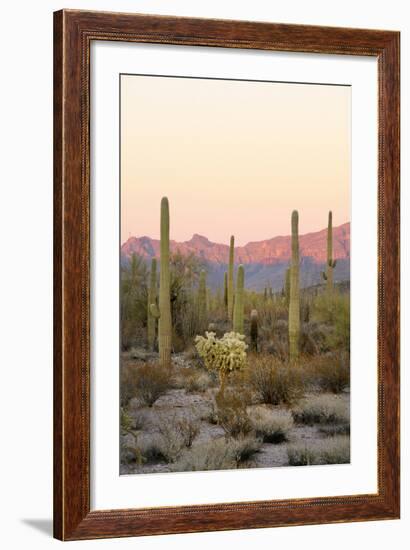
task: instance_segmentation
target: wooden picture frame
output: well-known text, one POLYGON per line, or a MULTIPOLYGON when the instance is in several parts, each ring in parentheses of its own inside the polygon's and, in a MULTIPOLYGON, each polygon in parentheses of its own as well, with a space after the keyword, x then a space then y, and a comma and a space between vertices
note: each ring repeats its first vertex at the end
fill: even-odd
POLYGON ((65 540, 238 529, 389 519, 398 518, 400 506, 399 445, 399 238, 400 223, 399 204, 399 48, 400 36, 398 32, 264 23, 64 10, 54 13, 54 537, 65 540), (378 169, 378 493, 374 494, 284 500, 118 510, 90 511, 90 209, 89 205, 90 183, 89 113, 90 103, 90 46, 93 40, 137 42, 348 55, 377 57, 378 67, 379 150, 378 169))

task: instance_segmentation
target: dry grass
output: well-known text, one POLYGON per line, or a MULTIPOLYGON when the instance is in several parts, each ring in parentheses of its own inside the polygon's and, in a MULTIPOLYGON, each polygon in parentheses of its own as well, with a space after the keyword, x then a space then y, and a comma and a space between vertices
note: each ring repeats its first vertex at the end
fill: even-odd
POLYGON ((166 462, 175 462, 178 458, 184 448, 190 448, 199 431, 199 422, 195 419, 190 418, 187 416, 180 415, 166 416, 162 414, 158 418, 158 422, 156 426, 157 437, 153 437, 153 443, 166 462))
POLYGON ((266 443, 280 443, 287 440, 289 431, 292 429, 294 422, 291 414, 289 411, 281 410, 276 410, 266 407, 256 407, 249 412, 252 427, 257 437, 262 439, 266 443))
POLYGON ((300 402, 298 406, 294 408, 292 412, 295 422, 308 425, 319 424, 349 424, 350 420, 349 406, 349 402, 341 397, 331 394, 323 394, 309 397, 300 402))
POLYGON ((203 370, 194 367, 180 368, 175 374, 173 382, 173 386, 177 388, 184 388, 189 393, 202 393, 215 384, 211 376, 203 370))
POLYGON ((260 441, 253 437, 248 436, 237 439, 233 439, 219 438, 194 447, 190 450, 185 452, 173 467, 173 471, 202 471, 215 470, 236 469, 251 458, 253 454, 259 451, 261 445, 260 441))
POLYGON ((314 465, 335 464, 342 464, 350 462, 350 438, 347 436, 335 436, 335 437, 304 444, 300 443, 288 446, 287 452, 289 465, 296 466, 314 465))

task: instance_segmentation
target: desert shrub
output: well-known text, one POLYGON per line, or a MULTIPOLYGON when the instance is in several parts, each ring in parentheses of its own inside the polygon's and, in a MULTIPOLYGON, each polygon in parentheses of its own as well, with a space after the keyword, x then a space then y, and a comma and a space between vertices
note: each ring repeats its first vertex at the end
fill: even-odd
POLYGON ((229 440, 225 438, 218 438, 196 446, 182 454, 180 458, 173 468, 174 471, 203 471, 216 470, 235 469, 239 467, 242 462, 249 460, 253 454, 259 451, 261 445, 260 441, 253 437, 247 437, 235 440, 229 440))
POLYGON ((230 443, 232 450, 233 455, 235 460, 237 464, 248 461, 255 453, 259 452, 261 445, 261 440, 256 437, 251 435, 247 435, 233 440, 230 443))
POLYGON ((251 422, 247 412, 247 405, 246 400, 243 399, 241 394, 231 390, 217 392, 215 399, 217 420, 218 424, 222 427, 226 435, 234 438, 243 436, 249 433, 252 429, 251 422))
POLYGON ((140 466, 145 462, 144 456, 142 454, 139 446, 136 441, 135 444, 122 442, 120 448, 120 459, 122 464, 127 463, 135 463, 140 466))
POLYGON ((227 333, 220 339, 216 338, 215 332, 206 332, 205 337, 199 336, 195 337, 196 348, 203 361, 206 368, 211 371, 217 371, 223 378, 232 371, 244 368, 246 364, 246 350, 248 346, 244 341, 244 336, 234 332, 227 333))
POLYGON ((208 422, 213 425, 217 425, 218 423, 218 418, 217 407, 215 401, 211 401, 209 405, 209 409, 202 415, 201 420, 208 422))
POLYGON ((300 375, 300 380, 306 390, 317 391, 321 390, 325 392, 340 393, 349 387, 350 383, 350 369, 349 354, 342 351, 337 351, 333 353, 328 353, 311 357, 304 356, 299 358, 298 367, 300 375))
POLYGON ((122 349, 128 349, 138 341, 138 333, 146 325, 147 310, 146 306, 147 300, 147 275, 148 273, 145 261, 138 254, 132 254, 130 261, 125 265, 121 265, 121 275, 120 285, 121 289, 120 296, 121 340, 122 349))
POLYGON ((314 332, 310 328, 308 324, 303 324, 300 339, 300 350, 303 355, 308 356, 313 356, 319 354, 319 347, 317 341, 316 341, 314 332))
POLYGON ((127 409, 129 415, 131 419, 132 427, 133 430, 143 430, 147 424, 150 424, 150 420, 152 416, 151 412, 152 412, 150 408, 145 408, 138 406, 137 400, 130 403, 127 409))
POLYGON ((350 423, 346 422, 347 423, 333 424, 328 424, 330 425, 325 424, 320 426, 319 431, 324 435, 328 437, 332 437, 338 435, 350 435, 350 423))
POLYGON ((332 349, 339 348, 348 350, 350 345, 350 297, 349 293, 344 293, 334 289, 333 295, 329 296, 326 292, 316 296, 312 303, 312 319, 331 326, 333 330, 327 332, 326 341, 328 349, 332 349))
POLYGON ((186 389, 187 392, 194 393, 198 392, 201 393, 207 390, 213 383, 210 375, 202 370, 195 368, 184 368, 180 369, 176 377, 175 383, 177 387, 186 389))
POLYGON ((202 324, 196 302, 196 292, 195 287, 202 269, 206 269, 206 265, 203 259, 191 253, 186 255, 177 250, 170 255, 170 272, 171 278, 170 283, 171 305, 171 310, 173 330, 173 346, 175 350, 183 351, 187 344, 191 342, 193 337, 201 332, 202 324))
POLYGON ((229 444, 223 437, 197 446, 193 448, 188 452, 184 453, 175 465, 173 469, 176 471, 200 471, 215 470, 234 469, 238 467, 229 444))
POLYGON ((121 432, 122 434, 126 434, 130 432, 132 428, 132 419, 125 409, 122 406, 120 409, 120 424, 121 432))
POLYGON ((350 462, 350 438, 347 436, 335 436, 335 437, 308 443, 300 443, 288 446, 287 451, 289 465, 296 466, 314 465, 335 464, 342 464, 350 462))
POLYGON ((135 394, 139 401, 139 402, 151 407, 158 398, 169 390, 171 382, 171 376, 169 370, 156 364, 147 363, 141 366, 135 367, 135 373, 133 373, 133 382, 135 394))
POLYGON ((140 465, 145 461, 140 447, 139 436, 134 430, 135 428, 136 430, 135 421, 122 406, 120 409, 120 431, 121 435, 120 440, 120 457, 122 463, 129 462, 134 462, 140 465))
POLYGON ((284 364, 272 357, 254 355, 249 361, 248 375, 251 386, 257 393, 262 402, 275 405, 284 404, 288 405, 293 403, 301 397, 303 392, 300 376, 297 369, 284 364))
POLYGON ((264 407, 259 407, 250 411, 249 415, 253 429, 257 437, 262 439, 265 443, 279 443, 287 440, 288 434, 293 425, 293 419, 290 411, 274 410, 264 407))
POLYGON ((163 415, 158 419, 157 430, 157 438, 153 439, 156 448, 161 456, 168 462, 175 462, 180 455, 183 449, 191 446, 195 438, 199 432, 199 424, 197 420, 182 415, 178 416, 166 417, 163 415))
POLYGON ((317 375, 317 380, 319 385, 324 391, 328 391, 336 394, 342 392, 350 383, 350 367, 349 354, 341 352, 343 353, 335 353, 324 357, 319 361, 316 369, 317 375))
POLYGON ((235 395, 239 396, 244 406, 248 406, 254 404, 256 398, 255 393, 249 383, 248 375, 245 368, 244 370, 234 372, 229 376, 229 380, 228 391, 235 394, 235 395))
POLYGON ((134 365, 122 365, 120 372, 120 396, 121 406, 125 407, 129 402, 132 398, 136 397, 137 393, 137 367, 134 365))
POLYGON ((188 361, 194 361, 192 362, 198 361, 199 357, 198 353, 195 347, 196 346, 189 346, 184 352, 184 358, 188 361))
POLYGON ((157 434, 147 434, 141 433, 136 436, 134 445, 128 447, 128 450, 134 453, 134 461, 141 465, 147 463, 160 462, 165 460, 160 447, 160 442, 157 434))
POLYGON ((308 397, 303 400, 292 412, 295 422, 309 425, 318 424, 344 424, 349 423, 350 419, 349 410, 349 402, 339 396, 327 394, 308 397))

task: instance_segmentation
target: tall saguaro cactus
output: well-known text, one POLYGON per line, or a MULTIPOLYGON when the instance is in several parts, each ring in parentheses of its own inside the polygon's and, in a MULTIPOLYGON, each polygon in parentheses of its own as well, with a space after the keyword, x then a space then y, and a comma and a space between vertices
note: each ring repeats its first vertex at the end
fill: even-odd
POLYGON ((237 281, 235 297, 234 305, 233 324, 233 331, 244 335, 244 268, 242 264, 238 268, 237 277, 237 281))
POLYGON ((257 352, 258 348, 258 313, 256 309, 251 310, 250 322, 250 329, 251 349, 256 352, 257 352))
POLYGON ((230 241, 229 257, 228 274, 227 290, 228 306, 228 317, 231 321, 233 317, 234 299, 234 236, 231 236, 230 241))
POLYGON ((151 304, 156 304, 157 296, 157 262, 156 258, 152 258, 151 262, 150 281, 148 292, 148 299, 147 322, 147 337, 148 349, 153 350, 155 345, 156 327, 156 318, 153 314, 151 310, 151 304))
POLYGON ((333 240, 332 217, 332 211, 329 211, 328 218, 327 243, 327 254, 326 271, 321 273, 323 277, 326 282, 327 287, 327 291, 329 295, 333 292, 333 271, 336 266, 337 260, 333 260, 333 240))
POLYGON ((169 205, 167 197, 163 197, 161 201, 160 238, 160 278, 159 301, 159 308, 153 302, 150 307, 153 315, 159 318, 158 336, 160 365, 166 367, 171 367, 172 322, 171 317, 170 288, 170 273, 169 262, 170 258, 169 243, 169 205))
POLYGON ((290 278, 289 316, 289 357, 291 362, 298 358, 299 352, 300 324, 300 302, 299 279, 299 251, 298 228, 298 212, 293 210, 291 219, 292 233, 291 243, 292 253, 291 257, 290 278))
POLYGON ((289 307, 290 297, 290 268, 287 268, 285 273, 284 290, 284 294, 285 298, 286 306, 289 307))
POLYGON ((206 328, 207 315, 207 295, 206 278, 206 274, 205 270, 201 270, 199 279, 198 294, 198 312, 201 330, 202 331, 206 328))
POLYGON ((224 290, 223 297, 223 301, 224 307, 227 314, 228 308, 228 276, 227 272, 224 272, 224 287, 223 292, 224 290))

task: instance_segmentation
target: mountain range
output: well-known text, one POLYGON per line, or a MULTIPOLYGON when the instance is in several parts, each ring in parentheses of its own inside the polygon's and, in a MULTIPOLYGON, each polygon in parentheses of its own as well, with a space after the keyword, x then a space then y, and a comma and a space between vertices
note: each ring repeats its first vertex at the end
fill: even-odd
MULTIPOLYGON (((291 236, 277 236, 270 239, 254 242, 250 242, 243 246, 235 247, 235 264, 244 264, 246 285, 247 288, 259 291, 266 287, 270 287, 275 291, 280 290, 283 286, 284 275, 291 256, 291 236)), ((190 240, 182 242, 170 241, 170 252, 179 252, 184 255, 193 254, 201 259, 207 264, 208 278, 208 285, 215 289, 223 284, 223 277, 227 267, 229 251, 229 245, 211 242, 205 236, 194 234, 190 240)), ((321 273, 325 268, 327 249, 327 229, 299 236, 300 260, 300 279, 302 287, 311 286, 322 282, 321 273)), ((350 279, 350 222, 333 228, 333 258, 337 260, 334 277, 335 281, 345 281, 350 279)), ((130 237, 121 247, 121 263, 126 264, 134 252, 147 261, 154 257, 159 259, 160 241, 146 236, 140 237, 130 237)))

